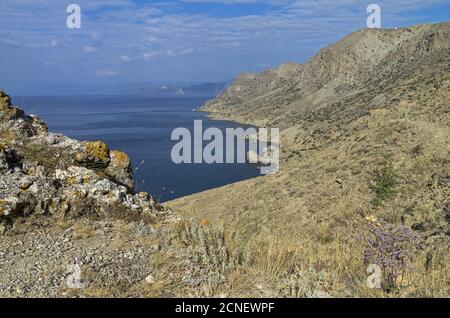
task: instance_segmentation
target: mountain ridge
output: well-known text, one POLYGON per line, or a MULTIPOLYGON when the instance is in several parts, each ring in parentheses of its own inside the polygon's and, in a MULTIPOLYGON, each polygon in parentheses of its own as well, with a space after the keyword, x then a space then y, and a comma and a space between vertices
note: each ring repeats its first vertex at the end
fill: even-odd
POLYGON ((302 107, 307 108, 312 102, 311 109, 316 104, 320 103, 333 105, 329 98, 346 101, 342 93, 368 89, 363 86, 372 85, 380 80, 380 76, 389 77, 389 65, 399 62, 409 68, 412 61, 406 61, 407 52, 420 60, 424 55, 422 51, 431 50, 435 52, 441 52, 449 48, 448 38, 449 30, 449 22, 432 25, 421 25, 408 28, 387 30, 371 29, 365 29, 354 32, 335 44, 322 49, 304 64, 288 64, 260 73, 245 73, 238 77, 222 95, 206 103, 202 109, 216 115, 252 124, 269 123, 274 122, 274 117, 278 116, 287 121, 287 117, 274 109, 299 113, 299 104, 303 101, 302 107), (271 109, 270 104, 276 98, 275 104, 271 109), (377 67, 381 69, 370 73, 377 67), (261 108, 260 115, 257 108, 261 108))

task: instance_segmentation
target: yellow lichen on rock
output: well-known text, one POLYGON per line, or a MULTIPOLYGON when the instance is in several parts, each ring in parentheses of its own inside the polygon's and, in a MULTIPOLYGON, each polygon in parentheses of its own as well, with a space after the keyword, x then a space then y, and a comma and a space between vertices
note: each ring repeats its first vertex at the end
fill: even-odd
POLYGON ((0 217, 6 216, 6 210, 5 206, 9 205, 8 204, 8 201, 4 200, 0 200, 0 217))
POLYGON ((0 91, 0 109, 3 110, 8 110, 10 108, 11 104, 11 100, 10 96, 5 93, 6 92, 0 91))
POLYGON ((100 141, 97 141, 93 142, 87 142, 85 151, 88 156, 91 156, 102 161, 106 161, 109 157, 109 149, 106 143, 100 141))
POLYGON ((108 166, 105 171, 106 175, 112 177, 115 181, 120 183, 125 186, 130 190, 134 188, 134 182, 132 176, 132 166, 131 161, 129 157, 126 153, 120 151, 114 150, 110 152, 110 162, 108 166))
POLYGON ((0 218, 4 216, 5 216, 5 209, 4 208, 0 206, 0 218))
POLYGON ((126 153, 116 150, 112 150, 110 153, 111 161, 117 165, 118 166, 123 167, 127 167, 129 166, 131 162, 129 157, 126 153))

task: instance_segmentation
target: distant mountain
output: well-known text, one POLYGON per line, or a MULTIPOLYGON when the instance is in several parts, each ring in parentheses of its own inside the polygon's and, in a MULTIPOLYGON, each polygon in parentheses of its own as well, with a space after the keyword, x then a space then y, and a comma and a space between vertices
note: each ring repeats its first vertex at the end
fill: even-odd
POLYGON ((131 93, 135 95, 160 96, 214 96, 214 97, 222 93, 227 87, 229 83, 223 82, 218 83, 212 82, 197 84, 192 86, 186 85, 165 85, 154 87, 156 86, 149 86, 133 90, 131 93))
POLYGON ((32 84, 8 88, 12 96, 26 96, 49 95, 133 95, 156 96, 196 96, 215 97, 225 91, 229 83, 225 82, 216 83, 214 82, 208 82, 194 85, 191 83, 174 83, 168 84, 164 83, 138 82, 119 82, 117 83, 49 83, 32 84))
POLYGON ((305 129, 310 130, 316 117, 321 124, 341 125, 353 119, 366 114, 372 109, 392 107, 405 98, 406 93, 417 95, 420 87, 425 84, 437 82, 438 87, 449 75, 450 22, 433 25, 420 25, 408 28, 386 30, 378 29, 364 29, 353 33, 337 43, 321 50, 305 64, 287 64, 259 73, 248 73, 240 75, 221 96, 207 103, 202 110, 215 113, 219 116, 246 123, 287 128, 305 123, 305 129))

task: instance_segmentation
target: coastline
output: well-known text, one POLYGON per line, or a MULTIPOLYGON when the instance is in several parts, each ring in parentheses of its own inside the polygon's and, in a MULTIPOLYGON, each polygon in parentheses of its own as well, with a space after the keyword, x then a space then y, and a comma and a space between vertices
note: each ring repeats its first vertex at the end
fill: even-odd
POLYGON ((257 128, 263 127, 262 126, 262 124, 255 121, 250 121, 238 116, 234 116, 229 113, 223 114, 217 112, 204 110, 203 111, 201 107, 198 111, 206 114, 206 117, 213 120, 227 121, 242 125, 251 126, 257 128))

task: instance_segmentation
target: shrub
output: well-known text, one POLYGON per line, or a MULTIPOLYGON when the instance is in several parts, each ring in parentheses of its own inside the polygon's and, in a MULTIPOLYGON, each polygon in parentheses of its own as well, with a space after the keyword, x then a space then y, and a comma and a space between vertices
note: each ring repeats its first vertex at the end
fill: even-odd
POLYGON ((396 176, 392 169, 393 168, 389 165, 376 172, 375 181, 375 196, 372 202, 375 206, 379 206, 385 201, 389 199, 393 196, 394 192, 394 188, 396 184, 396 176))
POLYGON ((368 234, 364 251, 364 261, 365 265, 372 264, 378 265, 383 270, 383 286, 386 291, 396 287, 398 278, 402 279, 406 271, 413 269, 411 264, 417 250, 422 247, 422 241, 412 230, 402 225, 395 225, 380 221, 373 217, 368 217, 368 234))
POLYGON ((187 261, 187 274, 183 280, 186 284, 195 287, 201 287, 206 296, 211 296, 218 286, 225 283, 227 275, 244 265, 248 262, 248 253, 240 246, 235 244, 236 240, 232 233, 228 237, 223 229, 217 229, 204 222, 198 224, 181 221, 178 227, 178 238, 181 242, 188 250, 189 257, 187 261))
POLYGON ((284 285, 280 292, 280 296, 286 298, 331 298, 331 296, 326 290, 330 287, 328 275, 322 271, 318 272, 312 267, 310 267, 306 270, 295 266, 293 272, 284 281, 284 285))

